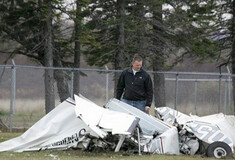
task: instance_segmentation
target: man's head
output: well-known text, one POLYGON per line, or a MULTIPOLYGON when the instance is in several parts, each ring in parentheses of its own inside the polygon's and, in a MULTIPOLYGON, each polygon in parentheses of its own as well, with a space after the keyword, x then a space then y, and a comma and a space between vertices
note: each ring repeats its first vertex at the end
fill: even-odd
POLYGON ((139 71, 141 69, 142 65, 142 59, 139 55, 135 54, 137 55, 134 55, 132 62, 132 66, 135 71, 139 71))

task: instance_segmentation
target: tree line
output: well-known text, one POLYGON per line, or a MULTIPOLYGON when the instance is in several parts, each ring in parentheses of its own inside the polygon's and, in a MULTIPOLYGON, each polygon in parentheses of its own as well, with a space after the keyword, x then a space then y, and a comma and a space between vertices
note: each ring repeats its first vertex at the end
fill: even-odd
MULTIPOLYGON (((2 0, 0 3, 0 22, 1 42, 11 44, 8 48, 0 48, 0 52, 9 55, 7 60, 18 54, 24 55, 47 67, 80 67, 81 55, 84 55, 88 64, 100 67, 108 64, 114 69, 122 69, 130 66, 130 61, 134 54, 138 53, 143 57, 145 66, 148 70, 159 71, 166 71, 177 64, 182 62, 186 58, 191 58, 198 62, 217 61, 219 66, 230 65, 232 69, 232 73, 235 74, 235 4, 234 0, 147 0, 41 0, 2 0)), ((54 71, 50 70, 45 70, 45 94, 46 114, 54 108, 54 80, 56 82, 59 95, 61 102, 70 96, 68 84, 69 76, 67 71, 58 70, 54 71)), ((153 78, 154 88, 154 98, 156 107, 165 106, 165 83, 163 74, 154 74, 153 78)), ((79 80, 82 73, 76 70, 74 78, 74 93, 79 94, 79 80)), ((115 72, 114 79, 116 85, 119 74, 115 72)), ((235 86, 235 80, 233 77, 233 86, 235 86)), ((235 88, 233 94, 235 98, 235 88)))

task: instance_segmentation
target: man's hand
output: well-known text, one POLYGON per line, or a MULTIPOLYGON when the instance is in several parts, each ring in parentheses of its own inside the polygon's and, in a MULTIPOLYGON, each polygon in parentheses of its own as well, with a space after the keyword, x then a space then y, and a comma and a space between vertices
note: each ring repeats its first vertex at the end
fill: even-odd
POLYGON ((149 113, 150 107, 149 106, 145 106, 145 111, 148 115, 149 113))

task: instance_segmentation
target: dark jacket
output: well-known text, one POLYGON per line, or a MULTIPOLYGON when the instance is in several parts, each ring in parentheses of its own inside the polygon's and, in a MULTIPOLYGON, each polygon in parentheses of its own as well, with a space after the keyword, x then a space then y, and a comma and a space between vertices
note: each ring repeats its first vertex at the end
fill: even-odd
POLYGON ((145 70, 141 68, 141 70, 134 75, 132 69, 132 67, 125 69, 120 76, 117 86, 117 91, 116 98, 120 100, 123 93, 124 92, 123 98, 128 100, 132 100, 137 101, 146 100, 146 106, 151 106, 152 101, 153 97, 153 93, 151 77, 150 76, 145 70))

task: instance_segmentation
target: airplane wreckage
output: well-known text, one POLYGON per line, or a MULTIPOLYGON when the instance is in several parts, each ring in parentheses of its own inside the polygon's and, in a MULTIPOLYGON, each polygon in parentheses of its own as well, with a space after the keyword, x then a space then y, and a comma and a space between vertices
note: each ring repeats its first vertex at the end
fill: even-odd
POLYGON ((167 107, 156 108, 156 117, 147 114, 127 104, 116 99, 111 99, 103 108, 82 96, 75 95, 75 101, 69 98, 57 106, 56 108, 46 115, 20 136, 4 142, 0 143, 0 152, 7 151, 21 152, 26 151, 38 151, 52 149, 66 150, 71 148, 91 151, 96 150, 100 151, 105 150, 112 150, 117 152, 121 149, 130 153, 172 154, 177 155, 184 154, 188 155, 201 154, 217 158, 228 157, 232 157, 234 152, 235 134, 235 117, 222 114, 223 113, 201 117, 195 116, 189 116, 167 107))

